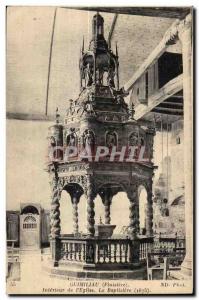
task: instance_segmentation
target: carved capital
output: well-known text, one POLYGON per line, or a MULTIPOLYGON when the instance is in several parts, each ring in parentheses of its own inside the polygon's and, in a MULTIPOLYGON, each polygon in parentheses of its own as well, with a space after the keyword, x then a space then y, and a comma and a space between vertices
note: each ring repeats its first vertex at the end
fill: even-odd
POLYGON ((105 211, 105 224, 109 224, 111 223, 110 208, 112 202, 112 198, 114 194, 115 193, 111 190, 110 186, 109 188, 104 188, 99 191, 99 195, 101 196, 105 211))
POLYGON ((130 184, 127 190, 127 195, 130 201, 135 201, 133 200, 137 199, 138 186, 138 182, 136 180, 136 183, 132 184, 130 184))
POLYGON ((174 44, 178 38, 181 40, 183 40, 183 33, 189 29, 191 29, 192 25, 192 17, 190 13, 189 15, 187 15, 185 19, 181 20, 176 20, 173 24, 167 31, 164 36, 163 41, 163 43, 167 46, 174 44))
POLYGON ((167 46, 171 45, 175 43, 177 38, 178 38, 178 26, 180 22, 179 20, 176 20, 172 25, 166 32, 164 36, 163 40, 166 46, 167 46))
POLYGON ((104 205, 109 205, 107 204, 111 205, 112 200, 113 196, 117 194, 120 190, 119 188, 115 187, 111 187, 111 185, 107 187, 106 186, 102 187, 98 190, 98 193, 100 196, 104 205))

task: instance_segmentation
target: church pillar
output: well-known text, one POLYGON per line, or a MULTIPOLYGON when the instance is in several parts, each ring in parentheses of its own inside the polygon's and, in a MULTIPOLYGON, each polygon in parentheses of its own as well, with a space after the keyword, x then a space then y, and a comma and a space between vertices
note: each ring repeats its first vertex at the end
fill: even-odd
POLYGON ((146 216, 146 234, 149 238, 150 237, 153 235, 153 204, 152 195, 153 197, 152 190, 152 181, 151 179, 151 184, 149 184, 147 191, 147 199, 146 216))
POLYGON ((184 194, 185 200, 185 219, 186 241, 186 255, 181 267, 182 272, 190 277, 192 275, 193 251, 193 81, 192 74, 193 70, 192 61, 193 54, 192 45, 192 18, 189 14, 181 23, 179 27, 179 31, 178 35, 182 45, 183 71, 183 88, 184 110, 184 135, 185 139, 184 146, 184 170, 185 190, 184 194))

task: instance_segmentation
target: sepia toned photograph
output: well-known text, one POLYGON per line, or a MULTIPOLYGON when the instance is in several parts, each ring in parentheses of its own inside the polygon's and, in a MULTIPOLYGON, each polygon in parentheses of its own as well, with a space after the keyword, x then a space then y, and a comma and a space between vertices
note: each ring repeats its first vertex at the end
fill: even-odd
POLYGON ((6 292, 10 295, 150 295, 191 295, 194 291, 194 253, 193 234, 194 230, 193 163, 193 109, 193 75, 194 7, 107 7, 6 6, 6 255, 6 292))

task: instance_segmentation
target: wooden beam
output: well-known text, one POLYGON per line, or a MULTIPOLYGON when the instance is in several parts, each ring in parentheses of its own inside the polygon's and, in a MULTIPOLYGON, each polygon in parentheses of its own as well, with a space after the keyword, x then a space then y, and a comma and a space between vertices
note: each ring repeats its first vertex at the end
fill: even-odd
POLYGON ((181 98, 176 98, 172 96, 173 97, 171 97, 167 99, 166 98, 166 102, 165 100, 164 102, 176 104, 180 104, 183 105, 183 97, 181 98))
POLYGON ((186 15, 190 13, 191 8, 189 7, 97 7, 99 6, 93 7, 88 7, 90 6, 86 7, 61 7, 63 8, 76 9, 80 10, 105 12, 109 13, 126 14, 131 15, 148 16, 153 17, 172 18, 176 18, 181 19, 185 18, 186 15))
POLYGON ((110 49, 111 47, 111 42, 112 38, 116 23, 117 22, 118 14, 115 14, 113 20, 109 34, 108 39, 108 45, 110 49))
POLYGON ((175 112, 178 113, 183 113, 183 109, 176 108, 172 108, 164 107, 157 106, 151 111, 157 110, 155 111, 164 112, 162 111, 166 112, 170 112, 175 114, 175 112))
POLYGON ((181 115, 179 116, 183 115, 183 111, 182 110, 178 110, 174 109, 176 110, 172 109, 174 110, 169 109, 156 107, 156 108, 153 109, 152 112, 161 113, 159 114, 174 115, 181 115))
POLYGON ((46 117, 48 114, 48 108, 49 92, 50 81, 51 69, 52 54, 54 38, 55 24, 56 20, 57 8, 55 8, 53 20, 52 29, 50 44, 49 55, 48 69, 47 78, 46 96, 45 113, 46 117))
POLYGON ((173 95, 172 98, 181 99, 183 99, 183 95, 173 95))
POLYGON ((174 39, 177 35, 178 34, 178 30, 179 20, 176 20, 167 31, 164 36, 162 40, 160 42, 156 47, 146 59, 143 63, 137 70, 127 83, 123 86, 124 91, 129 92, 132 88, 135 83, 147 70, 150 66, 157 62, 157 61, 160 57, 165 51, 168 46, 169 46, 169 42, 174 39))
POLYGON ((183 85, 183 78, 182 74, 177 77, 171 80, 155 93, 148 98, 148 105, 139 104, 136 106, 135 107, 135 119, 137 120, 141 118, 145 115, 151 111, 158 105, 168 98, 182 89, 183 85))
POLYGON ((170 102, 165 101, 161 103, 156 107, 172 108, 171 109, 173 108, 174 110, 174 108, 179 109, 183 109, 183 103, 180 103, 170 102))

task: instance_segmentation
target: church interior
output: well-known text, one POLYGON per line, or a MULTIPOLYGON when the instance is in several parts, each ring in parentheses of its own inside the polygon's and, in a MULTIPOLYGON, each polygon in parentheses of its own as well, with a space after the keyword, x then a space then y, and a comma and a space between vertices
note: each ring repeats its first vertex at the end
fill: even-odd
MULTIPOLYGON (((191 219, 193 208, 192 189, 192 162, 189 154, 192 153, 193 118, 192 105, 192 12, 190 8, 140 8, 104 7, 100 8, 30 7, 8 7, 7 12, 7 209, 6 214, 8 258, 11 267, 14 258, 17 262, 20 250, 24 253, 30 250, 50 256, 50 265, 45 266, 46 271, 59 277, 59 267, 66 268, 66 274, 79 277, 82 271, 86 274, 102 274, 103 279, 113 273, 128 279, 178 279, 192 277, 192 238, 191 219), (123 145, 135 146, 135 138, 146 147, 149 161, 145 163, 136 163, 109 162, 105 159, 99 162, 93 162, 73 160, 67 163, 59 162, 59 158, 54 162, 49 162, 48 151, 49 143, 61 147, 85 145, 87 141, 94 146, 103 146, 111 141, 111 148, 123 145), (74 271, 71 265, 74 261, 81 272, 74 271)), ((9 267, 8 278, 16 275, 9 267)))

